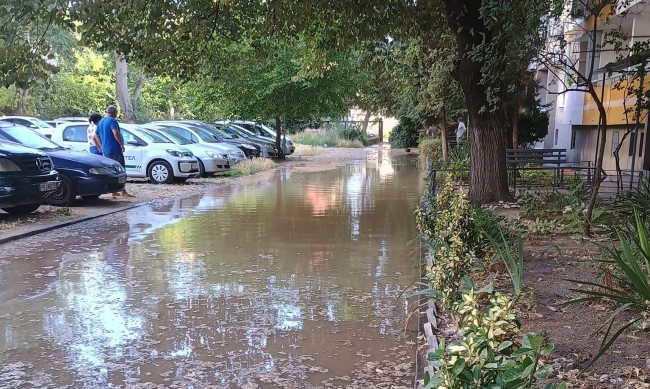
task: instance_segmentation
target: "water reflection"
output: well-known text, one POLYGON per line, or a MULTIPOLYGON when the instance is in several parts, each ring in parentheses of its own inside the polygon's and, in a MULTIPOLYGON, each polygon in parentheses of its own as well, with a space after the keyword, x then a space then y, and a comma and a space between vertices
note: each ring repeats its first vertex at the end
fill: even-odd
MULTIPOLYGON (((406 243, 417 235, 411 216, 421 185, 414 167, 393 163, 387 150, 382 150, 370 161, 327 172, 307 175, 283 171, 267 182, 243 181, 209 192, 202 197, 137 208, 101 227, 82 226, 70 231, 58 254, 46 254, 38 266, 56 269, 56 277, 36 280, 20 264, 31 258, 26 253, 22 262, 0 265, 0 306, 10 314, 0 316, 0 359, 2 363, 22 361, 55 386, 127 385, 142 382, 200 387, 211 384, 237 388, 252 380, 269 388, 288 378, 295 388, 317 386, 324 378, 363 377, 359 372, 369 360, 388 365, 408 361, 413 351, 402 332, 403 321, 413 306, 401 293, 417 274, 406 243), (18 289, 6 284, 11 275, 30 286, 18 289)), ((409 384, 408 374, 394 377, 396 384, 409 384)))

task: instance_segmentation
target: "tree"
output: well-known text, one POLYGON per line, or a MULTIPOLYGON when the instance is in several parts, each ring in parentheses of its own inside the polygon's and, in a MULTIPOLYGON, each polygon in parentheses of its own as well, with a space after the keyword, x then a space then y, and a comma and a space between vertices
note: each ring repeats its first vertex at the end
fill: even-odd
POLYGON ((510 1, 494 0, 432 0, 415 2, 394 0, 372 1, 324 1, 272 0, 261 2, 171 2, 160 0, 122 3, 119 7, 99 0, 87 0, 74 3, 73 16, 81 22, 81 33, 85 40, 138 59, 162 72, 172 72, 186 80, 197 72, 196 62, 216 48, 214 42, 270 39, 281 42, 303 37, 302 54, 299 65, 305 79, 318 77, 329 70, 330 52, 338 53, 352 48, 362 40, 373 39, 381 40, 389 36, 410 36, 413 25, 431 32, 430 37, 441 31, 451 32, 456 45, 454 77, 458 80, 465 95, 473 131, 471 138, 472 159, 469 196, 480 203, 509 199, 505 160, 505 132, 507 117, 504 111, 505 103, 517 89, 520 82, 512 68, 526 64, 532 40, 537 37, 542 13, 545 9, 544 2, 529 0, 510 1), (448 26, 431 22, 441 14, 448 26), (96 18, 98 14, 111 17, 96 18))

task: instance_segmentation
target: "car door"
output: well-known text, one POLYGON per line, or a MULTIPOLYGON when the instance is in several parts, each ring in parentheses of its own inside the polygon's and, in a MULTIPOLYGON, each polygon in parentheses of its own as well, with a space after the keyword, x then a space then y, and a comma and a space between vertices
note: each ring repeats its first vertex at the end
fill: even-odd
MULTIPOLYGON (((88 146, 87 131, 88 125, 84 124, 76 124, 67 126, 62 130, 61 135, 62 140, 60 144, 65 147, 71 147, 73 150, 89 152, 88 146)), ((55 141, 59 141, 56 138, 55 141)))
POLYGON ((138 137, 127 130, 120 129, 125 145, 125 150, 124 154, 125 160, 125 168, 127 175, 136 176, 146 176, 146 164, 143 160, 144 149, 147 144, 138 137))

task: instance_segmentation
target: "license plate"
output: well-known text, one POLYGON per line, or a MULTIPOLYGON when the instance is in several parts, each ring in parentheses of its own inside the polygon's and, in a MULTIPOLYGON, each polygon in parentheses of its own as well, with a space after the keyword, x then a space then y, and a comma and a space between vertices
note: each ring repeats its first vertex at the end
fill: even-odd
POLYGON ((119 177, 118 179, 118 183, 126 183, 126 176, 122 177, 119 177))
POLYGON ((199 166, 198 163, 191 163, 190 165, 190 169, 193 170, 198 170, 199 166))
POLYGON ((51 182, 47 182, 39 183, 39 191, 44 192, 57 190, 57 185, 58 183, 54 181, 49 181, 51 182))

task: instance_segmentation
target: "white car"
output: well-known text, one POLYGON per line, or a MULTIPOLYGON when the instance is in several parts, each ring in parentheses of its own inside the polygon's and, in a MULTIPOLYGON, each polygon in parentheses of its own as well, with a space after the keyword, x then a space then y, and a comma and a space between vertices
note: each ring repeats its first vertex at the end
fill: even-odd
POLYGON ((192 151, 199 163, 199 172, 201 177, 209 176, 215 173, 229 170, 231 166, 246 159, 242 151, 237 149, 237 153, 233 153, 232 151, 217 145, 197 144, 169 129, 151 124, 145 124, 143 127, 153 131, 175 143, 192 151))
POLYGON ((34 130, 42 135, 46 136, 47 138, 51 138, 54 130, 53 126, 38 118, 25 116, 1 116, 0 120, 27 127, 34 130))
MULTIPOLYGON (((174 181, 184 181, 189 178, 199 177, 199 163, 191 151, 176 144, 156 133, 136 125, 120 123, 120 128, 125 144, 125 165, 127 176, 147 178, 152 182, 157 184, 168 183, 174 181)), ((62 123, 53 131, 52 140, 60 145, 81 151, 88 151, 86 132, 87 124, 83 123, 62 123)))
MULTIPOLYGON (((258 136, 260 136, 275 141, 276 137, 276 132, 268 126, 251 121, 245 121, 236 120, 229 123, 231 123, 244 128, 258 136)), ((289 138, 285 136, 286 142, 286 147, 287 155, 293 154, 295 151, 295 145, 289 138)), ((217 123, 225 123, 225 121, 217 123)))

